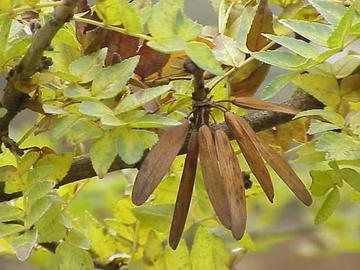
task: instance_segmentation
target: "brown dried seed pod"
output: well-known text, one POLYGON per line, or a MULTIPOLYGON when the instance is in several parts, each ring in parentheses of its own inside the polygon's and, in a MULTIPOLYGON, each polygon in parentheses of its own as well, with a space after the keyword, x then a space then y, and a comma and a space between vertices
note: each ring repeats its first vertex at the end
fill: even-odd
POLYGON ((226 228, 231 229, 231 224, 230 211, 228 202, 222 177, 220 173, 217 161, 216 155, 216 151, 214 142, 212 134, 210 128, 206 125, 202 125, 199 130, 199 152, 201 169, 206 189, 211 203, 218 217, 221 222, 226 228))
POLYGON ((244 108, 251 109, 264 110, 277 112, 296 115, 300 111, 296 109, 286 105, 278 104, 261 100, 255 99, 251 97, 238 97, 234 99, 232 103, 237 106, 244 108))
POLYGON ((171 248, 175 250, 180 240, 185 224, 190 204, 196 172, 197 162, 199 151, 198 136, 198 132, 194 131, 191 135, 187 149, 187 155, 185 159, 185 162, 176 201, 172 222, 170 230, 169 241, 171 248))
POLYGON ((243 154, 251 170, 260 184, 266 195, 271 202, 273 203, 274 191, 270 175, 265 165, 255 144, 257 142, 256 138, 249 136, 243 129, 237 120, 238 116, 229 111, 225 113, 225 120, 228 127, 229 127, 238 143, 243 154))
POLYGON ((290 166, 280 155, 275 152, 267 145, 261 142, 261 141, 256 135, 255 131, 251 127, 246 120, 242 118, 238 120, 243 127, 246 133, 251 134, 250 136, 256 136, 258 143, 258 148, 261 154, 267 162, 275 171, 280 177, 288 186, 298 198, 301 201, 308 206, 312 204, 312 198, 309 192, 303 183, 294 171, 290 166))
POLYGON ((186 138, 189 126, 189 122, 185 120, 181 125, 169 128, 163 134, 155 146, 149 152, 142 163, 135 180, 132 192, 132 200, 135 205, 141 205, 146 201, 168 171, 173 161, 179 152, 186 138))
POLYGON ((239 164, 237 157, 234 153, 229 140, 225 132, 219 129, 215 133, 215 141, 217 156, 219 167, 225 183, 226 192, 229 204, 231 217, 231 228, 234 238, 238 240, 241 239, 245 231, 246 223, 246 203, 244 183, 243 176, 239 164))

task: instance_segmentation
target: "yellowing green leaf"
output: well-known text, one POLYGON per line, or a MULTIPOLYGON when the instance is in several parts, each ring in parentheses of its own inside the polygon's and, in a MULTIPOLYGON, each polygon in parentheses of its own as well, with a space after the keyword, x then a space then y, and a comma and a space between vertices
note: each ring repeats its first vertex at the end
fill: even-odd
POLYGON ((339 86, 337 81, 334 76, 329 74, 311 73, 304 74, 300 74, 295 77, 292 81, 295 85, 307 92, 326 105, 331 107, 335 107, 339 104, 340 100, 339 86))
POLYGON ((222 240, 207 231, 204 227, 200 226, 197 230, 192 247, 191 251, 191 255, 192 269, 222 270, 226 270, 229 269, 230 258, 229 253, 224 244, 222 240))
POLYGON ((238 67, 245 59, 245 54, 241 52, 240 48, 238 46, 234 40, 224 35, 219 35, 214 39, 215 47, 213 50, 213 52, 217 60, 225 65, 234 66, 238 67))
POLYGON ((85 249, 85 250, 90 249, 90 244, 89 240, 85 237, 86 236, 79 231, 79 230, 72 228, 67 235, 65 239, 65 241, 66 241, 71 244, 80 248, 85 249))
POLYGON ((327 131, 335 130, 339 129, 339 127, 333 124, 325 122, 319 121, 313 121, 315 122, 311 122, 310 125, 309 129, 307 133, 311 135, 327 131))
POLYGON ((294 118, 295 119, 308 116, 317 116, 322 118, 334 124, 340 128, 341 128, 345 125, 345 121, 343 117, 339 114, 333 111, 329 111, 320 109, 313 109, 311 110, 303 111, 297 114, 294 118))
POLYGON ((171 222, 174 206, 175 205, 169 204, 159 204, 157 205, 145 205, 132 208, 131 210, 137 219, 141 222, 160 232, 168 232, 168 229, 171 222))
POLYGON ((121 101, 120 102, 115 109, 115 111, 117 114, 133 110, 144 105, 157 97, 165 93, 170 90, 170 86, 166 85, 162 86, 144 89, 143 91, 139 91, 126 97, 121 101))
POLYGON ((175 126, 180 124, 180 122, 173 120, 173 119, 158 115, 153 114, 151 115, 145 115, 139 118, 134 119, 132 122, 130 122, 129 126, 133 128, 154 128, 158 127, 175 126))
POLYGON ((179 244, 176 250, 172 250, 167 244, 165 251, 165 259, 166 269, 169 270, 192 270, 191 266, 190 255, 188 249, 184 240, 182 240, 184 239, 180 240, 179 244))
POLYGON ((97 75, 93 82, 91 91, 94 96, 99 99, 106 99, 114 97, 118 94, 123 91, 123 88, 132 75, 134 70, 138 63, 140 58, 139 56, 134 56, 112 66, 105 68, 99 73, 97 75))
POLYGON ((152 146, 157 142, 158 138, 156 134, 152 132, 144 130, 135 130, 127 128, 120 128, 116 130, 115 138, 117 146, 117 151, 122 160, 128 164, 134 164, 142 158, 144 151, 152 146))
POLYGON ((357 55, 348 55, 339 59, 334 63, 332 65, 332 70, 336 78, 341 79, 346 77, 352 74, 360 65, 360 57, 357 55))
POLYGON ((35 246, 37 240, 38 234, 36 230, 30 230, 23 233, 25 234, 20 235, 12 240, 10 244, 14 250, 18 259, 21 261, 25 261, 29 256, 32 250, 35 246))
POLYGON ((320 224, 324 222, 332 215, 336 208, 340 200, 340 195, 339 191, 337 187, 334 187, 333 189, 327 196, 316 216, 315 219, 315 224, 320 224))
POLYGON ((325 156, 327 160, 355 160, 360 159, 360 142, 355 138, 345 134, 328 131, 330 132, 323 133, 318 139, 316 143, 316 150, 319 151, 327 153, 325 156))
POLYGON ((348 8, 346 12, 344 14, 341 19, 335 27, 332 32, 327 41, 327 45, 331 48, 339 48, 343 47, 344 43, 345 36, 347 35, 351 27, 352 23, 352 19, 354 11, 353 8, 348 8))
POLYGON ((120 222, 126 224, 134 224, 136 221, 136 219, 134 215, 131 211, 131 210, 133 207, 129 197, 127 196, 119 200, 115 207, 114 212, 114 217, 120 222))
POLYGON ((65 88, 63 92, 64 96, 72 99, 76 99, 80 100, 82 99, 91 97, 90 91, 89 91, 85 88, 79 85, 77 85, 73 84, 65 88))
POLYGON ((283 36, 279 36, 268 34, 264 34, 264 36, 271 40, 275 41, 277 43, 303 57, 308 58, 316 59, 318 57, 319 53, 315 47, 308 43, 302 40, 293 38, 291 37, 283 36))
POLYGON ((114 137, 113 133, 107 133, 99 139, 92 144, 89 151, 90 158, 94 169, 99 178, 103 178, 106 174, 117 154, 116 146, 114 137))
POLYGON ((276 50, 274 51, 262 51, 253 53, 252 56, 256 59, 265 63, 289 70, 295 70, 295 71, 304 69, 311 65, 311 62, 308 61, 308 59, 298 55, 283 51, 276 50))
POLYGON ((266 85, 263 88, 260 95, 261 99, 265 100, 269 99, 273 97, 281 91, 297 74, 295 73, 286 73, 278 76, 274 78, 266 85))
POLYGON ((25 184, 23 180, 20 176, 17 170, 14 166, 8 165, 0 167, 0 180, 1 182, 5 182, 5 190, 4 188, 5 193, 12 193, 16 192, 21 191, 25 188, 25 184))
POLYGON ((337 24, 343 15, 346 10, 346 8, 340 3, 335 1, 329 0, 310 0, 311 5, 330 23, 333 24, 337 24))
POLYGON ((63 179, 66 175, 68 171, 70 168, 73 157, 73 154, 69 152, 64 152, 66 153, 58 154, 49 154, 45 156, 38 161, 37 160, 36 167, 41 166, 52 165, 54 168, 52 172, 48 175, 48 179, 50 180, 59 181, 63 179))
POLYGON ((234 38, 241 49, 242 51, 247 52, 249 51, 246 44, 247 44, 247 38, 251 28, 253 20, 255 16, 256 12, 256 8, 250 6, 246 6, 240 16, 235 21, 231 26, 229 31, 230 36, 234 38))
POLYGON ((79 108, 79 112, 85 115, 97 117, 100 117, 107 114, 112 114, 112 110, 101 102, 91 101, 82 101, 79 108))
POLYGON ((206 44, 201 42, 192 41, 187 43, 185 52, 191 59, 195 64, 204 70, 208 71, 215 75, 222 75, 225 73, 224 72, 220 64, 216 59, 214 55, 206 44))
POLYGON ((199 24, 193 21, 189 18, 182 12, 178 12, 176 18, 176 34, 181 37, 184 41, 189 41, 194 39, 200 35, 201 34, 202 26, 199 24))
POLYGON ((18 233, 24 230, 25 229, 24 226, 17 224, 10 224, 0 223, 0 238, 1 238, 18 233))
POLYGON ((54 202, 56 198, 54 195, 47 195, 37 200, 31 205, 27 211, 25 219, 25 224, 26 228, 29 228, 36 222, 49 210, 51 206, 54 202))
POLYGON ((118 16, 119 16, 126 30, 130 33, 142 33, 143 29, 141 19, 141 17, 138 9, 137 9, 133 6, 126 0, 119 0, 120 8, 120 12, 118 16))
POLYGON ((94 268, 93 262, 90 254, 86 251, 72 244, 67 241, 64 241, 59 244, 56 249, 55 253, 56 259, 56 263, 57 267, 56 270, 72 270, 76 269, 81 270, 93 270, 94 268))
POLYGON ((24 214, 23 210, 17 207, 10 205, 6 203, 1 203, 0 206, 0 222, 3 222, 10 221, 22 218, 24 214))
POLYGON ((93 80, 101 70, 106 56, 107 51, 107 47, 102 49, 88 55, 82 57, 72 62, 69 66, 69 71, 72 75, 76 76, 81 79, 81 82, 85 83, 93 80))
POLYGON ((354 189, 359 192, 360 192, 360 175, 356 170, 349 168, 344 168, 340 170, 340 174, 341 176, 344 180, 347 183, 354 189))
POLYGON ((310 189, 311 193, 315 196, 322 196, 326 194, 334 185, 336 181, 336 172, 333 170, 322 171, 320 170, 311 170, 310 173, 312 179, 312 183, 310 189))
POLYGON ((295 32, 308 39, 313 42, 322 46, 326 46, 327 45, 327 41, 331 33, 331 28, 328 26, 324 24, 313 22, 304 21, 298 20, 280 20, 280 24, 281 23, 295 32))
POLYGON ((118 0, 97 0, 96 3, 95 9, 97 14, 106 24, 113 25, 120 25, 122 21, 120 15, 122 6, 118 0))

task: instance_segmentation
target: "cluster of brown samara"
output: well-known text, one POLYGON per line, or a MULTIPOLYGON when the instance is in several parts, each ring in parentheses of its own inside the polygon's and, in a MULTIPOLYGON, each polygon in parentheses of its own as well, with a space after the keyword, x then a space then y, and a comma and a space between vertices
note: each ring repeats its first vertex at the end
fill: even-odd
MULTIPOLYGON (((246 201, 243 174, 240 168, 238 160, 231 145, 228 137, 223 130, 214 128, 209 125, 209 116, 212 109, 219 109, 223 111, 226 124, 233 134, 252 172, 261 186, 269 200, 273 203, 274 191, 270 175, 263 160, 265 160, 303 203, 308 206, 312 203, 312 199, 307 189, 293 170, 286 161, 258 138, 255 132, 246 120, 223 107, 217 102, 202 102, 195 106, 194 115, 190 120, 184 119, 181 125, 167 129, 161 136, 159 141, 149 152, 143 162, 134 183, 132 198, 134 204, 141 205, 146 201, 168 171, 173 161, 180 151, 189 133, 190 135, 187 146, 187 152, 170 231, 169 244, 174 250, 177 246, 183 231, 190 204, 194 183, 198 158, 200 159, 201 170, 205 185, 210 201, 219 220, 227 229, 231 230, 234 238, 241 239, 245 231, 246 223, 246 201)), ((239 107, 257 109, 262 109, 291 114, 297 114, 296 110, 290 107, 254 99, 250 97, 242 97, 227 101, 239 107)))

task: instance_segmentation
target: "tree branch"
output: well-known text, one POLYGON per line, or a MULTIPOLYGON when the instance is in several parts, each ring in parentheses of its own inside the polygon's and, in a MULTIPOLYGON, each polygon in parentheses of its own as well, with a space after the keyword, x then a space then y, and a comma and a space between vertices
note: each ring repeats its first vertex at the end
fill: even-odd
MULTIPOLYGON (((291 121, 293 116, 285 114, 265 111, 256 111, 248 114, 244 117, 257 132, 263 130, 291 121)), ((71 167, 68 173, 63 180, 58 183, 57 187, 88 178, 96 176, 96 174, 92 166, 90 159, 87 155, 83 155, 74 159, 71 167)), ((321 108, 324 106, 320 102, 305 92, 298 91, 291 99, 284 103, 285 104, 296 108, 302 111, 312 109, 321 108)), ((117 157, 108 171, 110 172, 128 168, 134 168, 138 167, 141 161, 137 164, 129 165, 117 157)), ((0 181, 0 201, 8 201, 15 198, 21 197, 22 193, 20 192, 9 194, 4 193, 4 183, 0 181)), ((233 135, 227 127, 225 123, 220 123, 215 126, 222 129, 226 132, 230 139, 234 139, 233 135)), ((184 154, 186 151, 187 139, 186 141, 179 154, 184 154)))
POLYGON ((55 9, 52 15, 45 25, 34 33, 33 41, 26 53, 19 63, 9 74, 7 79, 8 81, 4 89, 4 94, 0 106, 8 110, 4 117, 0 118, 0 138, 6 138, 8 135, 10 121, 24 108, 24 103, 30 97, 25 93, 21 91, 21 85, 29 81, 32 76, 41 69, 41 62, 43 53, 50 44, 57 31, 67 22, 71 19, 73 12, 79 0, 63 0, 63 5, 55 8, 55 9))

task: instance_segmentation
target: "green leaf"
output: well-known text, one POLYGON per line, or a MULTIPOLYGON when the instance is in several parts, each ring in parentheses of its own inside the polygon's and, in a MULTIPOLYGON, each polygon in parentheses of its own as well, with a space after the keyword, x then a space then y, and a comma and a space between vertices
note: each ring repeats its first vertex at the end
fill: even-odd
POLYGON ((151 230, 148 235, 147 240, 144 247, 143 257, 145 261, 149 264, 154 265, 156 269, 164 269, 163 265, 162 267, 159 265, 164 263, 162 262, 163 256, 163 250, 161 241, 154 231, 152 230, 151 230))
POLYGON ((152 36, 156 38, 162 38, 167 37, 176 36, 176 27, 177 15, 180 10, 182 10, 184 4, 184 0, 160 0, 153 6, 152 10, 151 15, 148 22, 148 28, 152 36))
POLYGON ((97 75, 93 82, 91 91, 94 96, 99 99, 106 99, 114 97, 124 90, 123 88, 132 75, 139 61, 140 57, 138 56, 134 56, 112 66, 105 68, 99 73, 97 75))
POLYGON ((329 0, 309 0, 309 1, 314 8, 330 23, 333 24, 337 24, 340 20, 346 10, 346 8, 340 3, 335 1, 329 0))
POLYGON ((325 122, 319 121, 313 121, 315 122, 311 122, 310 125, 309 129, 307 133, 311 135, 321 133, 327 131, 335 130, 339 129, 339 127, 333 124, 325 122))
POLYGON ((80 117, 80 116, 72 114, 68 115, 66 115, 60 118, 57 118, 53 123, 51 130, 51 135, 54 140, 58 140, 62 138, 67 134, 70 129, 74 124, 80 117))
POLYGON ((322 118, 334 124, 338 127, 340 128, 344 127, 345 123, 343 116, 333 111, 329 111, 321 109, 313 109, 311 110, 303 111, 297 114, 294 118, 295 119, 308 116, 317 116, 322 118))
POLYGON ((200 35, 202 30, 202 25, 199 24, 193 21, 189 18, 182 12, 178 11, 176 18, 176 34, 180 36, 184 41, 189 41, 194 39, 200 35))
POLYGON ((18 166, 18 171, 19 175, 22 175, 29 171, 31 168, 40 157, 40 153, 35 151, 29 151, 31 152, 27 152, 21 159, 20 165, 19 163, 18 166))
POLYGON ((134 164, 142 158, 144 151, 152 146, 157 142, 158 138, 156 134, 152 132, 144 130, 135 130, 127 128, 118 128, 115 134, 116 137, 117 151, 119 155, 125 163, 130 164, 134 164))
POLYGON ((341 176, 344 180, 347 183, 354 189, 359 192, 360 192, 360 175, 356 170, 349 168, 344 168, 340 170, 340 174, 341 176))
POLYGON ((25 186, 25 184, 23 180, 20 176, 17 170, 14 166, 8 165, 0 167, 0 182, 5 182, 5 187, 4 191, 9 194, 12 193, 24 190, 25 186))
POLYGON ((27 200, 27 206, 31 206, 38 200, 45 196, 54 188, 55 184, 55 183, 51 181, 44 180, 42 181, 41 181, 34 183, 28 191, 24 195, 26 196, 27 200))
POLYGON ((229 66, 234 66, 238 67, 245 59, 245 54, 241 52, 241 50, 233 39, 224 35, 218 35, 214 40, 215 46, 216 47, 212 50, 217 60, 222 63, 229 66))
POLYGON ((82 270, 90 270, 94 269, 92 258, 88 252, 66 241, 60 243, 57 247, 55 252, 56 260, 57 270, 75 270, 73 269, 82 270))
POLYGON ((97 117, 100 117, 107 114, 111 114, 113 113, 112 110, 101 102, 91 101, 82 101, 79 107, 79 112, 85 115, 97 117))
POLYGON ((334 187, 333 189, 327 196, 316 216, 315 219, 315 224, 320 224, 324 222, 332 215, 336 208, 340 200, 340 195, 339 191, 337 187, 334 187))
POLYGON ((345 37, 348 33, 350 30, 352 23, 352 19, 354 11, 353 8, 348 8, 341 19, 335 27, 332 32, 327 41, 327 45, 331 48, 342 48, 344 45, 344 41, 345 37))
POLYGON ((300 74, 295 77, 292 81, 295 85, 307 92, 326 105, 332 107, 336 107, 340 101, 340 97, 339 86, 335 76, 329 74, 311 73, 306 73, 304 74, 300 74))
POLYGON ((191 255, 192 269, 222 270, 226 270, 229 269, 230 258, 229 253, 225 246, 223 241, 214 235, 210 233, 203 227, 199 226, 196 233, 193 243, 191 251, 191 255))
POLYGON ((118 16, 119 16, 126 30, 130 33, 142 33, 143 29, 140 15, 139 10, 134 7, 126 0, 119 0, 120 8, 120 12, 118 16))
POLYGON ((316 143, 316 150, 321 152, 325 152, 326 154, 325 156, 327 160, 355 160, 360 159, 360 142, 355 138, 345 134, 330 131, 325 133, 321 134, 316 143))
POLYGON ((130 95, 127 96, 121 101, 120 102, 115 109, 115 113, 117 114, 130 111, 142 106, 147 103, 170 90, 170 86, 168 85, 163 85, 165 86, 161 86, 150 88, 144 89, 143 91, 139 91, 130 95))
POLYGON ((97 14, 106 24, 111 25, 120 25, 122 21, 120 15, 122 11, 121 10, 121 3, 117 0, 96 0, 96 3, 95 10, 97 14))
POLYGON ((308 67, 311 63, 305 58, 304 57, 287 52, 283 51, 275 50, 273 51, 262 51, 253 53, 252 56, 256 59, 265 63, 279 67, 284 69, 297 71, 298 70, 302 70, 308 67))
POLYGON ((107 133, 98 140, 93 143, 89 149, 89 153, 90 157, 93 167, 99 178, 103 178, 106 174, 117 154, 117 152, 114 135, 113 133, 107 133))
POLYGON ((16 254, 17 258, 21 261, 25 261, 29 256, 33 248, 35 247, 38 235, 37 231, 35 230, 30 230, 28 231, 27 231, 23 234, 13 239, 10 243, 16 254))
POLYGON ((25 220, 25 224, 26 228, 29 228, 36 222, 49 210, 51 206, 54 202, 56 198, 56 196, 52 195, 47 195, 37 200, 32 204, 27 212, 25 220))
POLYGON ((184 51, 186 47, 186 45, 185 41, 181 38, 177 36, 170 36, 172 37, 167 37, 157 38, 153 39, 148 42, 147 43, 148 46, 157 51, 159 51, 163 53, 172 53, 177 52, 184 51))
MULTIPOLYGON (((89 213, 87 211, 85 214, 85 220, 83 233, 87 236, 88 240, 90 240, 92 253, 97 256, 101 260, 106 261, 109 257, 116 253, 117 249, 117 243, 118 239, 115 239, 115 237, 107 231, 105 227, 89 213)), ((58 270, 63 270, 62 268, 58 270)), ((78 268, 73 268, 76 269, 78 268)), ((71 270, 73 269, 68 269, 71 270)))
POLYGON ((121 120, 116 116, 112 114, 105 114, 107 115, 103 115, 100 120, 103 125, 112 126, 122 126, 127 125, 127 123, 121 120))
POLYGON ((310 173, 312 179, 312 183, 310 189, 311 193, 315 196, 324 196, 334 185, 337 179, 336 178, 336 172, 333 170, 328 170, 324 171, 320 170, 311 170, 310 173))
POLYGON ((264 36, 271 40, 296 53, 297 54, 306 58, 310 58, 315 59, 318 57, 319 53, 315 47, 308 43, 302 40, 296 39, 291 37, 283 36, 279 36, 268 34, 263 34, 263 37, 264 36))
POLYGON ((230 35, 235 38, 237 43, 241 49, 241 50, 245 52, 249 52, 248 48, 247 47, 247 37, 250 31, 252 24, 254 18, 256 14, 256 8, 249 6, 247 6, 233 24, 230 29, 230 35))
POLYGON ((185 52, 191 59, 196 65, 205 70, 210 72, 215 75, 222 75, 225 73, 224 72, 220 64, 216 59, 214 55, 206 44, 201 42, 192 41, 187 43, 185 52))
POLYGON ((132 208, 131 210, 137 219, 141 222, 160 232, 168 232, 168 229, 171 222, 174 206, 175 205, 169 204, 159 204, 157 205, 145 205, 132 208))
POLYGON ((322 46, 328 47, 327 46, 327 41, 331 33, 332 32, 330 27, 324 24, 316 23, 317 22, 312 22, 297 20, 280 20, 279 22, 281 23, 295 32, 299 34, 313 42, 322 46))
POLYGON ((4 55, 6 51, 8 42, 8 39, 11 27, 12 20, 11 19, 9 16, 2 16, 4 17, 0 17, 0 34, 1 32, 0 39, 0 48, 1 46, 0 55, 0 67, 3 63, 4 55))
POLYGON ((63 94, 66 97, 73 99, 81 100, 82 99, 91 97, 91 95, 89 91, 85 88, 79 85, 73 84, 64 89, 63 94))
POLYGON ((38 161, 37 162, 35 167, 42 166, 50 165, 54 167, 52 173, 47 176, 49 180, 59 181, 63 179, 66 175, 71 166, 71 163, 73 158, 73 154, 69 152, 64 152, 66 153, 58 154, 50 154, 46 155, 38 161))
POLYGON ((8 112, 6 108, 1 107, 0 110, 0 118, 3 118, 7 113, 8 112))
POLYGON ((107 47, 102 49, 88 55, 82 57, 72 62, 69 66, 69 71, 71 74, 80 78, 82 83, 85 83, 93 80, 102 69, 107 52, 107 47))
POLYGON ((58 241, 64 238, 66 234, 66 229, 63 223, 64 218, 61 213, 62 205, 60 201, 55 201, 42 217, 35 223, 35 226, 38 231, 38 238, 37 243, 49 243, 58 241))
POLYGON ((24 230, 25 229, 24 226, 17 224, 8 224, 0 223, 0 238, 4 238, 4 237, 18 233, 24 230))
POLYGON ((120 222, 126 224, 133 224, 137 221, 134 215, 131 210, 133 208, 133 204, 131 203, 130 198, 131 197, 127 196, 118 201, 115 207, 114 212, 114 217, 120 222))
POLYGON ((158 115, 152 114, 150 115, 146 115, 142 117, 135 119, 134 120, 134 121, 129 124, 129 127, 136 128, 152 128, 161 127, 172 126, 176 126, 180 124, 180 122, 173 120, 173 119, 158 115))
POLYGON ((0 222, 3 222, 10 221, 22 218, 24 215, 24 214, 23 210, 15 206, 10 205, 6 203, 1 203, 0 206, 0 222))
POLYGON ((341 79, 346 77, 352 74, 360 65, 360 57, 357 55, 348 55, 343 57, 342 57, 332 64, 332 70, 337 79, 341 79))
POLYGON ((26 52, 32 41, 32 37, 31 37, 25 36, 27 37, 19 38, 15 39, 14 41, 9 44, 8 43, 8 48, 6 51, 6 55, 4 61, 6 63, 13 61, 17 58, 21 56, 26 52))
POLYGON ((73 144, 77 144, 85 141, 98 138, 102 136, 103 134, 103 130, 99 127, 100 126, 89 119, 83 118, 79 118, 81 119, 77 119, 70 129, 66 131, 66 137, 67 141, 73 144))
POLYGON ((278 94, 297 74, 298 73, 286 73, 278 76, 274 78, 266 85, 264 87, 261 91, 260 98, 264 100, 270 99, 271 98, 278 94))
POLYGON ((69 231, 69 232, 65 239, 65 241, 75 246, 86 250, 90 249, 90 244, 89 240, 85 237, 85 235, 78 230, 73 228, 69 231))
POLYGON ((180 240, 179 244, 176 250, 172 250, 167 244, 165 251, 165 259, 166 269, 169 270, 192 270, 191 266, 190 255, 188 249, 184 240, 182 240, 184 239, 180 240))

